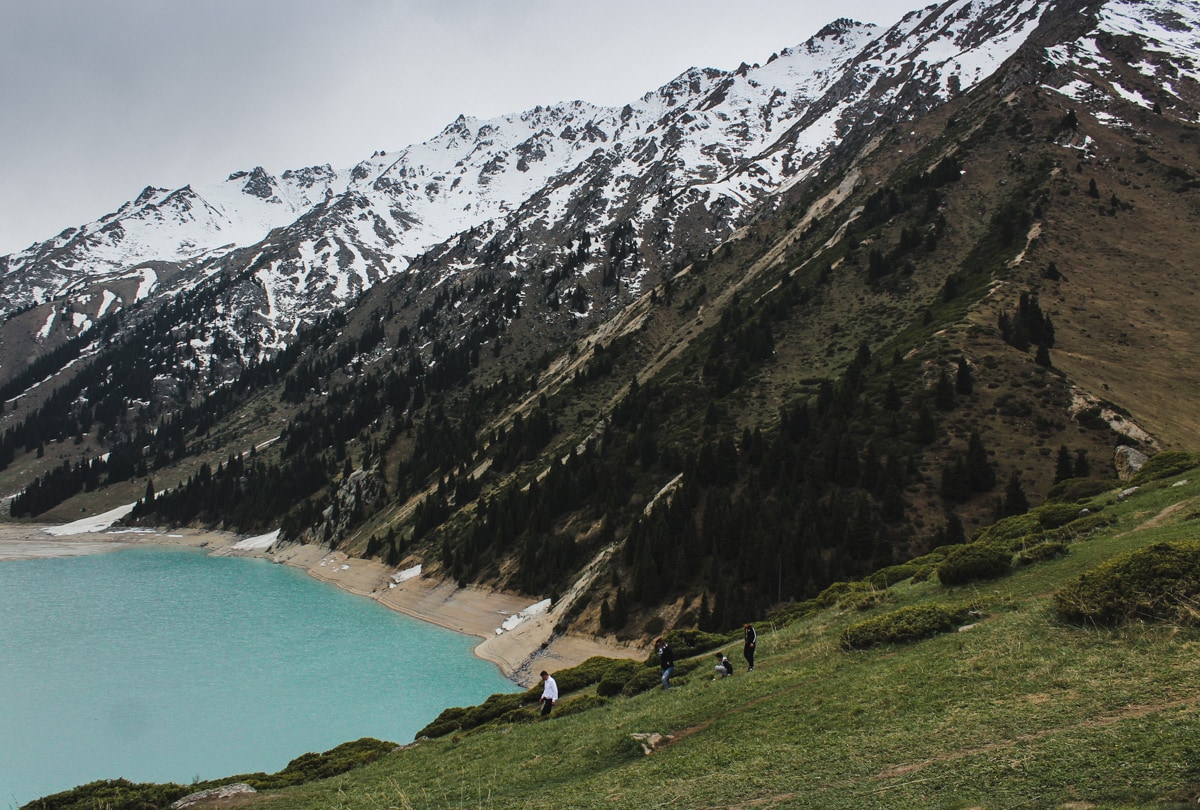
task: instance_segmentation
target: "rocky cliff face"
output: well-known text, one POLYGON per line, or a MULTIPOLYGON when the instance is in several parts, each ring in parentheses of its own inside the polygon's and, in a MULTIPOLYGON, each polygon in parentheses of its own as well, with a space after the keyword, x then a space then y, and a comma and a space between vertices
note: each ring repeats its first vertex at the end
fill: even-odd
MULTIPOLYGON (((460 117, 433 139, 392 153, 377 153, 346 171, 323 165, 271 175, 261 168, 233 173, 222 183, 171 190, 150 188, 115 212, 0 260, 4 314, 38 307, 37 340, 51 345, 136 302, 146 307, 210 285, 215 291, 206 327, 223 331, 245 360, 288 343, 298 328, 349 302, 382 280, 408 273, 415 258, 439 267, 434 284, 475 267, 502 267, 536 285, 522 293, 571 319, 620 305, 683 252, 708 250, 780 192, 820 172, 832 157, 862 148, 871 134, 963 92, 985 78, 1032 33, 1047 6, 1041 2, 962 0, 912 13, 889 31, 838 19, 801 45, 735 70, 693 69, 622 108, 603 108, 576 101, 483 121, 460 117)), ((20 366, 25 358, 0 356, 5 372, 20 366)))

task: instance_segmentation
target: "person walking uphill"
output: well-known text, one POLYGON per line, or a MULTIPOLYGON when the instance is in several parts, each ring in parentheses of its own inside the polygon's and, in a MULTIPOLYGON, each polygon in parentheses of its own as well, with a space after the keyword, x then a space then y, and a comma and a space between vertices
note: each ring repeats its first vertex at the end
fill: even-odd
POLYGON ((674 653, 669 644, 665 639, 660 638, 656 640, 656 648, 662 672, 661 678, 663 690, 671 688, 670 679, 674 672, 675 658, 674 653))
POLYGON ((541 715, 545 717, 549 715, 559 696, 559 693, 556 681, 548 672, 542 671, 540 675, 543 682, 543 691, 540 699, 541 705, 541 715))
POLYGON ((757 634, 754 628, 748 623, 744 624, 745 637, 743 653, 748 665, 748 671, 754 671, 754 661, 756 648, 757 634))

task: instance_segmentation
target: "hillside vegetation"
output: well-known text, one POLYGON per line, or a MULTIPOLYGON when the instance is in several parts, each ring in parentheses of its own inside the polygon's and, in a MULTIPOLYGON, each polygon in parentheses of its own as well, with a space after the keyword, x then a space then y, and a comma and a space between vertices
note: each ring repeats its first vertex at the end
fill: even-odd
MULTIPOLYGON (((600 697, 594 684, 565 693, 551 719, 538 721, 532 705, 469 730, 421 740, 348 773, 220 806, 312 808, 405 808, 810 807, 833 808, 1161 808, 1194 803, 1200 795, 1199 612, 1194 560, 1181 567, 1164 563, 1163 549, 1200 549, 1200 467, 1180 471, 1165 463, 1149 469, 1134 491, 1111 490, 1050 505, 1071 506, 1085 525, 1071 538, 1058 533, 1059 552, 1040 559, 1027 553, 1047 543, 1042 526, 1000 526, 989 542, 1013 547, 1011 573, 950 588, 937 580, 936 563, 888 586, 848 582, 761 624, 756 671, 746 672, 736 635, 724 646, 738 667, 733 677, 713 682, 711 651, 683 661, 672 691, 656 689, 653 665, 645 667, 647 692, 600 697), (1161 609, 1152 615, 1133 610, 1101 623, 1072 613, 1116 581, 1125 582, 1127 607, 1153 592, 1161 609), (954 613, 954 625, 911 634, 913 613, 954 613), (855 642, 869 626, 884 630, 869 645, 855 642), (1078 514, 1105 515, 1103 526, 1078 514)), ((50 798, 29 808, 91 807, 55 802, 50 798)), ((1200 459, 1176 455, 1191 466, 1200 459)))

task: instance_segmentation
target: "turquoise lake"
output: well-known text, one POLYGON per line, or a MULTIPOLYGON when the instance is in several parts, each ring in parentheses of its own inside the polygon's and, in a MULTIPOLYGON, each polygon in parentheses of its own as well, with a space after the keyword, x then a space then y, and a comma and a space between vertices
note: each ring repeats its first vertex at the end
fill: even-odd
POLYGON ((434 627, 317 581, 300 570, 255 559, 212 557, 192 550, 153 547, 87 556, 0 562, 0 808, 8 810, 39 797, 102 778, 185 783, 241 773, 280 770, 294 757, 367 736, 406 744, 446 706, 477 704, 492 693, 518 690, 495 666, 472 656, 477 639, 434 627))

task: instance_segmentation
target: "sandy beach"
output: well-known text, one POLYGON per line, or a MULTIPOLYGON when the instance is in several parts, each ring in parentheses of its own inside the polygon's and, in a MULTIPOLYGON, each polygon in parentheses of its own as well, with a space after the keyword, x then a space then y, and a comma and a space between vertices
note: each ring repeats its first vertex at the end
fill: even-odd
POLYGON ((419 564, 398 570, 376 561, 358 559, 318 546, 277 544, 277 533, 250 538, 230 533, 190 529, 168 530, 114 528, 112 524, 129 510, 117 510, 60 526, 0 524, 0 561, 100 553, 134 545, 166 545, 202 548, 216 555, 253 556, 301 568, 314 577, 421 620, 481 639, 475 655, 496 664, 505 676, 524 686, 534 686, 542 669, 553 671, 576 665, 593 656, 641 658, 647 653, 640 647, 618 644, 608 639, 552 633, 560 612, 545 602, 533 602, 527 597, 469 587, 421 576, 419 564))

